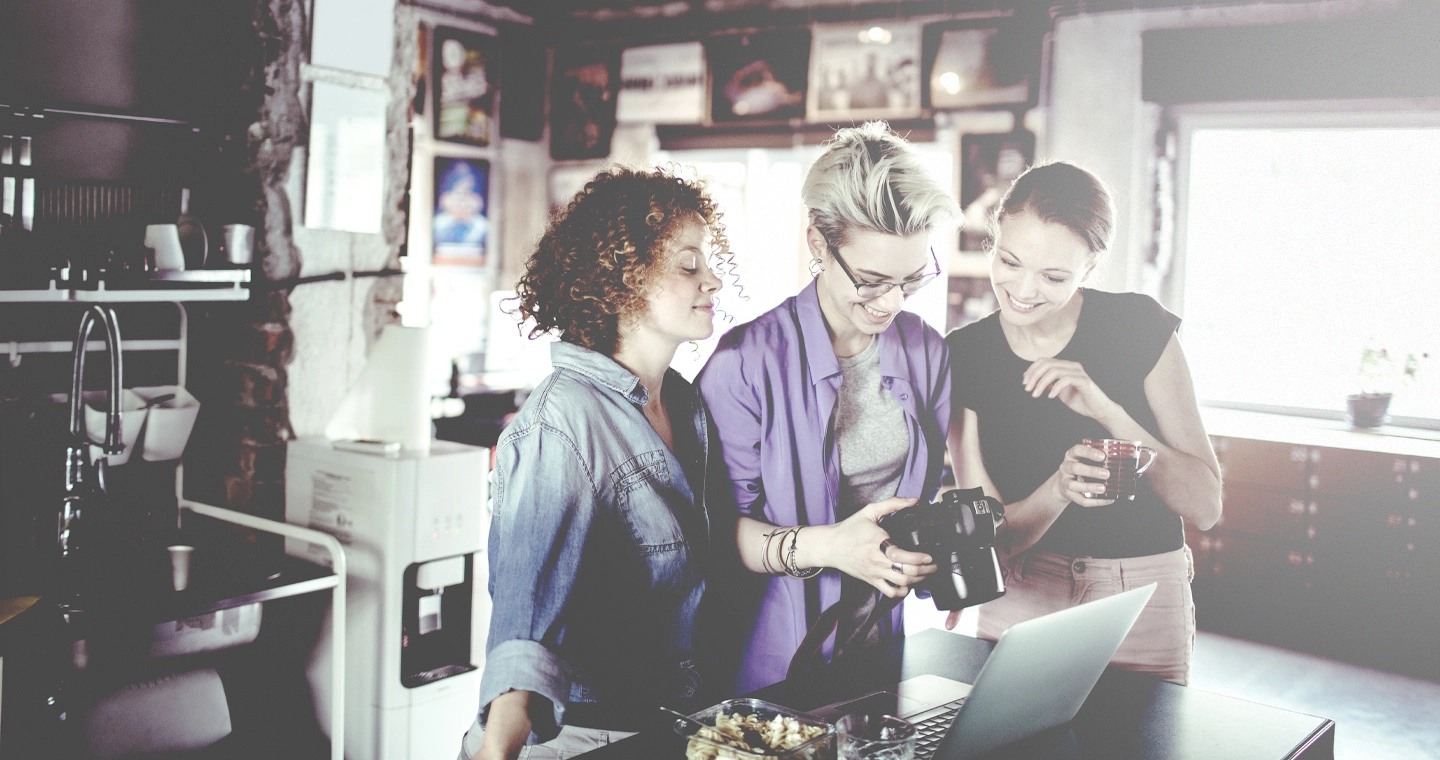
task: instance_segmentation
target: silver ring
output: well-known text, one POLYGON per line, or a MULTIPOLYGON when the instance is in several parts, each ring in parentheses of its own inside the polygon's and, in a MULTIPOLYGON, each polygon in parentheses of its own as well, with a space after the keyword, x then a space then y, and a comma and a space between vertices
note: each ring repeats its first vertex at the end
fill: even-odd
POLYGON ((891 564, 891 566, 894 571, 898 573, 904 574, 903 564, 896 562, 891 564))
POLYGON ((883 555, 888 549, 888 548, 894 545, 888 538, 880 541, 880 549, 883 555))

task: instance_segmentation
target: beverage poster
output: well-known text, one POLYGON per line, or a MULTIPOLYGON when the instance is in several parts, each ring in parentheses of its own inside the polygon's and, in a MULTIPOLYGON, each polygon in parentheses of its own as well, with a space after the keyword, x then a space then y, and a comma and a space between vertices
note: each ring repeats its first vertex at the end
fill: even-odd
POLYGON ((711 120, 716 123, 772 121, 804 118, 810 37, 808 28, 720 36, 705 41, 712 77, 711 100, 711 120))
POLYGON ((834 122, 881 118, 914 118, 921 114, 921 37, 919 24, 906 22, 871 25, 816 26, 813 33, 807 115, 811 122, 834 122))
POLYGON ((435 138, 486 147, 493 141, 496 93, 498 84, 498 41, 489 35, 438 26, 433 34, 434 66, 435 138))
POLYGON ((432 261, 437 264, 484 267, 487 257, 488 234, 490 225, 488 213, 490 168, 488 160, 449 158, 437 158, 435 162, 435 205, 432 228, 434 249, 432 261))
POLYGON ((1034 161, 1035 135, 1025 130, 1007 134, 965 134, 961 140, 961 176, 960 203, 965 215, 961 233, 961 251, 987 251, 990 245, 990 218, 1011 184, 1034 161))
POLYGON ((928 105, 936 109, 958 109, 1024 103, 1030 99, 1031 41, 1021 36, 1014 26, 975 26, 973 22, 949 22, 925 27, 925 53, 929 66, 928 105))
POLYGON ((611 48, 583 47, 556 49, 550 109, 551 157, 558 160, 606 158, 609 154, 616 123, 616 102, 619 89, 619 50, 611 48))
POLYGON ((618 94, 616 118, 618 123, 691 124, 702 122, 705 111, 705 58, 701 42, 684 42, 625 49, 621 59, 621 88, 618 94))

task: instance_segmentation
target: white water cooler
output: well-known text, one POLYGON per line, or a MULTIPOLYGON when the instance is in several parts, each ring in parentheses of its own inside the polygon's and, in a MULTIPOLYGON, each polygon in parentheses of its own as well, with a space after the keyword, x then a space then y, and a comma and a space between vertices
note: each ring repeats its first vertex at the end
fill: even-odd
MULTIPOLYGON (((483 549, 488 525, 489 449, 436 441, 428 453, 348 450, 346 443, 309 438, 289 443, 286 478, 286 521, 334 534, 346 548, 347 568, 345 755, 348 760, 449 760, 458 754, 461 737, 478 710, 481 648, 472 652, 472 641, 482 644, 488 619, 485 558, 475 554, 483 549)), ((328 715, 330 631, 325 630, 308 672, 318 716, 328 715)), ((324 552, 304 541, 286 539, 286 553, 328 566, 324 552)))

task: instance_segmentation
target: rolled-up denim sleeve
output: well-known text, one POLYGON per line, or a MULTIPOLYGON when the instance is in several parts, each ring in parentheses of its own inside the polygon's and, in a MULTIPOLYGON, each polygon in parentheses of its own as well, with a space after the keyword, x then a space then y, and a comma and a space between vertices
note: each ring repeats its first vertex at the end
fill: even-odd
POLYGON ((535 726, 540 741, 564 724, 564 709, 572 688, 571 666, 554 651, 564 622, 563 614, 575 586, 577 572, 597 507, 596 489, 572 440, 559 431, 538 425, 506 439, 497 450, 493 517, 488 545, 492 612, 480 698, 482 725, 488 716, 488 705, 498 696, 513 689, 532 692, 549 700, 554 708, 554 726, 535 726))

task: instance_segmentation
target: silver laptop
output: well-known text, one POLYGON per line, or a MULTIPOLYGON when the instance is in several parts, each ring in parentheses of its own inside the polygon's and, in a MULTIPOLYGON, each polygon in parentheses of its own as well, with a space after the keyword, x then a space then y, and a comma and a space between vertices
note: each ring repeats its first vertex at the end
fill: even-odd
POLYGON ((916 726, 920 734, 916 760, 957 760, 977 755, 1072 720, 1155 590, 1155 583, 1017 624, 1002 634, 972 685, 931 674, 903 681, 894 691, 881 691, 810 712, 832 722, 846 713, 879 712, 900 716, 916 726))

